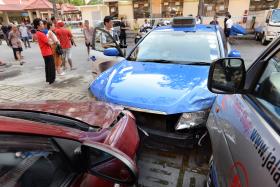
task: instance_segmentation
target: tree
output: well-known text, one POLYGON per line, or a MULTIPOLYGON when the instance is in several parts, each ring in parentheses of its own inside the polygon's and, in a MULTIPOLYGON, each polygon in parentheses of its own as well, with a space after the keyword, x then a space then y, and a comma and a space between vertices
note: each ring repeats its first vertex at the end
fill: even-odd
POLYGON ((103 0, 91 0, 88 4, 88 5, 92 5, 101 4, 103 3, 103 0))
POLYGON ((74 5, 77 6, 85 5, 85 1, 83 0, 70 0, 69 3, 74 5))

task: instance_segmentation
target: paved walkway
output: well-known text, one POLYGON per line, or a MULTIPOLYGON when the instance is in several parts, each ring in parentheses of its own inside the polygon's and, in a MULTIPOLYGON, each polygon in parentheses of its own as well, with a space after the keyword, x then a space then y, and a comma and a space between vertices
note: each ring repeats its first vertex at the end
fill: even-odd
POLYGON ((87 100, 92 99, 88 94, 82 94, 64 91, 61 91, 53 89, 45 89, 25 88, 20 86, 16 86, 4 85, 0 84, 0 102, 15 102, 13 101, 20 102, 29 101, 50 100, 58 100, 79 101, 83 101, 87 100))

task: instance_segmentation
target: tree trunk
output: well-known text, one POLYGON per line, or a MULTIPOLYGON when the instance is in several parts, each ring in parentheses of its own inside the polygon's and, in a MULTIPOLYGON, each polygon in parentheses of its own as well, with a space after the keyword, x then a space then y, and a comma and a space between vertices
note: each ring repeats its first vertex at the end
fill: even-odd
POLYGON ((204 16, 204 0, 199 0, 198 11, 198 15, 203 16, 204 16))

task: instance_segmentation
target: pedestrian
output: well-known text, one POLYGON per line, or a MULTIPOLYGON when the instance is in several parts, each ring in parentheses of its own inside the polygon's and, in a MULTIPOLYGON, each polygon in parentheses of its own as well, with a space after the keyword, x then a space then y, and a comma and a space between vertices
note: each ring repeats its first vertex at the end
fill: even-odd
POLYGON ((196 16, 196 24, 202 24, 202 19, 200 15, 196 16))
POLYGON ((20 32, 19 32, 17 27, 14 25, 13 24, 12 29, 9 34, 8 39, 15 55, 16 55, 16 61, 20 62, 20 65, 23 65, 24 61, 23 62, 23 57, 21 53, 22 53, 22 46, 20 36, 20 32))
POLYGON ((66 61, 68 62, 71 70, 77 69, 73 67, 73 65, 71 55, 71 46, 72 34, 68 29, 64 28, 64 23, 62 21, 58 21, 57 23, 57 27, 55 31, 58 39, 62 48, 63 52, 63 57, 62 66, 65 70, 66 68, 66 61))
POLYGON ((133 28, 134 32, 137 33, 139 32, 140 26, 138 22, 137 17, 134 21, 133 28))
POLYGON ((219 23, 217 19, 218 19, 218 16, 215 15, 213 18, 213 19, 210 23, 210 25, 219 25, 219 23))
POLYGON ((8 30, 8 26, 6 25, 2 25, 1 29, 2 29, 4 35, 4 39, 6 42, 8 46, 10 46, 9 39, 8 41, 8 36, 10 31, 8 30))
POLYGON ((231 13, 227 12, 225 13, 224 24, 224 33, 226 36, 227 30, 227 28, 226 23, 228 19, 228 15, 231 13))
POLYGON ((45 29, 43 23, 41 19, 37 18, 33 20, 34 27, 37 31, 36 30, 36 35, 41 52, 42 55, 44 59, 45 65, 46 83, 47 81, 50 85, 51 84, 56 81, 55 80, 56 76, 55 67, 52 49, 51 48, 51 44, 48 38, 44 32, 42 31, 45 29))
POLYGON ((31 48, 29 40, 29 36, 30 34, 27 27, 26 26, 24 22, 22 22, 20 27, 19 28, 20 34, 21 32, 21 37, 24 43, 25 47, 26 49, 27 47, 27 43, 28 45, 28 47, 31 48))
MULTIPOLYGON (((104 19, 104 30, 108 32, 112 36, 114 40, 118 42, 119 41, 119 37, 117 31, 113 29, 113 20, 112 22, 113 18, 110 16, 105 16, 104 19)), ((114 42, 111 38, 106 35, 102 34, 101 39, 101 41, 103 48, 106 48, 115 46, 114 42)))
POLYGON ((143 27, 144 29, 151 28, 151 26, 147 19, 145 19, 144 22, 143 27))
POLYGON ((127 36, 126 35, 127 25, 125 20, 122 16, 120 26, 120 35, 119 40, 120 38, 120 43, 121 47, 122 47, 126 48, 127 46, 126 40, 127 36))
POLYGON ((233 22, 231 18, 231 15, 229 14, 227 15, 226 28, 226 36, 227 40, 231 43, 232 42, 230 38, 231 31, 232 25, 233 27, 233 22))
POLYGON ((55 66, 56 71, 58 75, 65 75, 65 71, 64 73, 61 69, 62 61, 61 56, 57 51, 60 46, 60 43, 56 35, 53 31, 55 29, 52 22, 47 22, 46 26, 47 32, 46 34, 49 40, 49 42, 51 46, 53 54, 55 66))
POLYGON ((93 38, 94 32, 94 31, 93 27, 91 27, 89 26, 89 22, 90 21, 86 20, 85 19, 83 32, 84 34, 85 40, 85 44, 87 48, 88 60, 89 62, 90 58, 90 48, 92 45, 93 38))

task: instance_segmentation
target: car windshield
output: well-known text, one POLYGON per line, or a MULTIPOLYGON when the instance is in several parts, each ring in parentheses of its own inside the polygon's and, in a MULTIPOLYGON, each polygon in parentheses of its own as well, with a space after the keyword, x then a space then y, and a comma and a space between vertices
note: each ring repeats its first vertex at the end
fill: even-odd
POLYGON ((203 62, 210 63, 214 60, 220 58, 220 53, 216 33, 212 32, 195 32, 173 31, 153 31, 139 44, 131 54, 128 59, 134 61, 141 61, 164 62, 172 62, 176 63, 176 62, 185 64, 199 62, 203 62))
POLYGON ((280 9, 276 9, 278 10, 273 10, 271 19, 273 23, 274 22, 280 22, 280 9))

